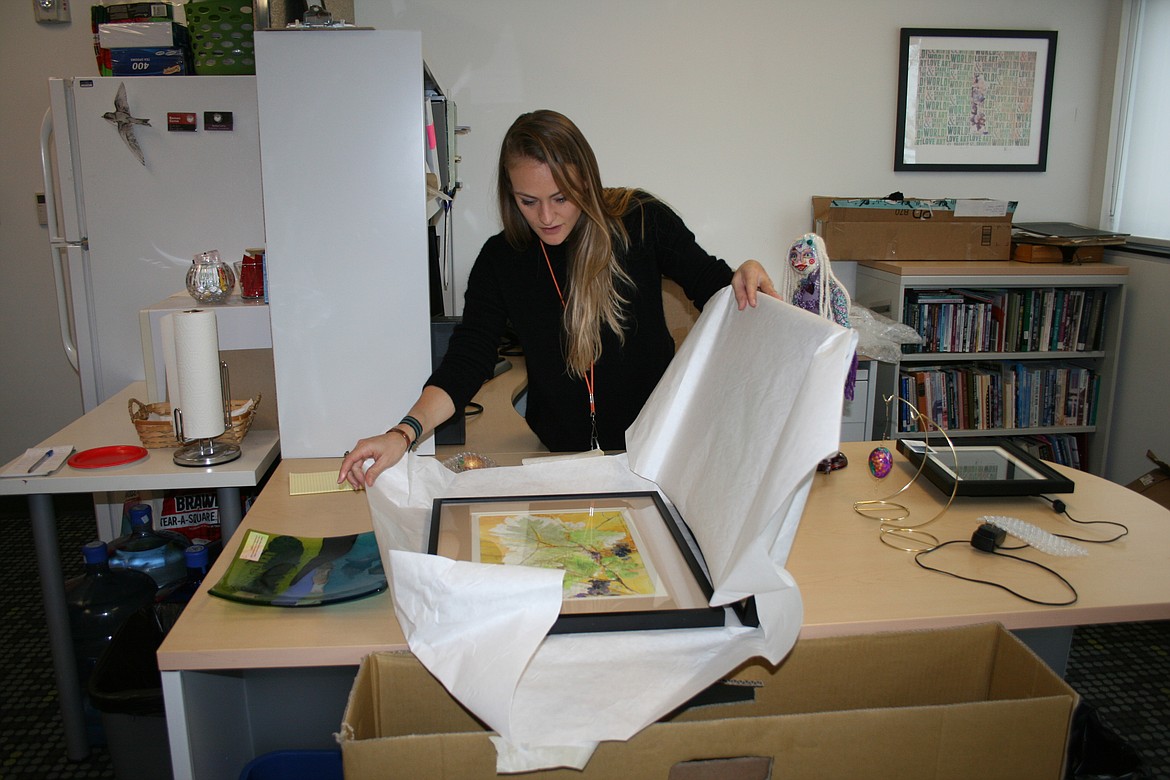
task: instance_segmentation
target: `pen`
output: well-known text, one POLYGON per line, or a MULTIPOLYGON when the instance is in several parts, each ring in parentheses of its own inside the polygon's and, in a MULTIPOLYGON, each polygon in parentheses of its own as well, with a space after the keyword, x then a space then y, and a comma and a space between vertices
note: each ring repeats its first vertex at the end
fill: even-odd
POLYGON ((31 473, 35 471, 49 459, 54 453, 53 449, 49 449, 31 466, 29 468, 26 473, 31 473))

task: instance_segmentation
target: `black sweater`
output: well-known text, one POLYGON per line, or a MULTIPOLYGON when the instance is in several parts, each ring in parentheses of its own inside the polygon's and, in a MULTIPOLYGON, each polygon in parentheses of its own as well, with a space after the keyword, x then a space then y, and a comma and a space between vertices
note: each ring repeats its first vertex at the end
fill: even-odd
MULTIPOLYGON (((462 321, 453 331, 445 358, 426 384, 444 389, 461 411, 493 371, 501 338, 510 323, 524 352, 528 376, 526 421, 550 452, 584 451, 590 447, 591 428, 586 383, 567 374, 563 348, 563 308, 536 237, 522 251, 515 251, 500 232, 485 243, 469 275, 462 321)), ((703 251, 681 219, 660 201, 647 200, 633 207, 623 220, 630 237, 630 249, 620 261, 636 288, 621 291, 628 300, 624 345, 606 326, 602 326, 602 354, 595 366, 596 421, 600 445, 605 450, 625 450, 625 434, 674 355, 674 343, 666 325, 661 294, 661 278, 665 276, 677 282, 699 309, 714 292, 729 284, 733 273, 728 265, 703 251)), ((549 258, 562 290, 567 298, 566 245, 572 243, 572 234, 565 244, 547 247, 549 258)))

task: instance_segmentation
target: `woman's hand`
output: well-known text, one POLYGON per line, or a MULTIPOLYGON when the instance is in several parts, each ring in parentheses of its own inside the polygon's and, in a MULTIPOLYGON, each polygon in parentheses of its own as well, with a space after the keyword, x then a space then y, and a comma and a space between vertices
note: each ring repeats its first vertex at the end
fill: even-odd
MULTIPOLYGON (((362 439, 345 455, 338 474, 337 485, 346 480, 354 488, 360 490, 371 486, 380 474, 400 461, 411 444, 416 443, 413 428, 405 419, 382 435, 362 439), (375 461, 368 470, 363 469, 364 462, 371 457, 375 461)), ((446 392, 437 387, 427 385, 407 415, 423 428, 420 438, 424 438, 438 425, 454 415, 454 403, 446 392)))
POLYGON ((397 427, 385 433, 374 437, 361 439, 343 459, 338 475, 337 484, 347 481, 355 490, 362 490, 370 486, 382 472, 399 462, 407 451, 408 437, 397 427), (375 462, 367 469, 363 469, 364 462, 371 457, 375 462))
POLYGON ((748 306, 755 307, 757 303, 757 290, 779 300, 780 296, 767 273, 761 264, 755 260, 747 260, 735 271, 731 282, 738 306, 741 311, 748 306))

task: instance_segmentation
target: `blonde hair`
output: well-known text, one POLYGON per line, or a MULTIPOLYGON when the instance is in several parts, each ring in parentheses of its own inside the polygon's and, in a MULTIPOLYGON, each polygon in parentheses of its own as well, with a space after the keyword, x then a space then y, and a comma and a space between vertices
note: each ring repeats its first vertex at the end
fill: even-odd
POLYGON ((554 111, 542 110, 520 115, 504 136, 499 159, 497 196, 506 239, 517 251, 526 248, 535 238, 515 200, 508 168, 520 160, 532 160, 547 165, 560 193, 582 211, 566 242, 568 253, 568 290, 564 313, 566 366, 572 376, 584 377, 601 353, 601 330, 603 323, 624 342, 625 305, 629 300, 621 293, 621 286, 632 287, 632 280, 621 267, 617 257, 629 248, 629 237, 621 218, 632 208, 639 193, 633 189, 603 189, 595 155, 581 132, 568 118, 554 111))

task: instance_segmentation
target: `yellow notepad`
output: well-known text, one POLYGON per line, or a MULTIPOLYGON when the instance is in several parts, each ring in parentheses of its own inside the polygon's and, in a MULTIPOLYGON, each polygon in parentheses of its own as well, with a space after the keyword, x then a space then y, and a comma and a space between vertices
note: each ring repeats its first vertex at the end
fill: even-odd
POLYGON ((353 491, 352 487, 348 482, 336 483, 337 472, 315 472, 313 473, 290 473, 290 495, 300 495, 322 493, 353 491))

